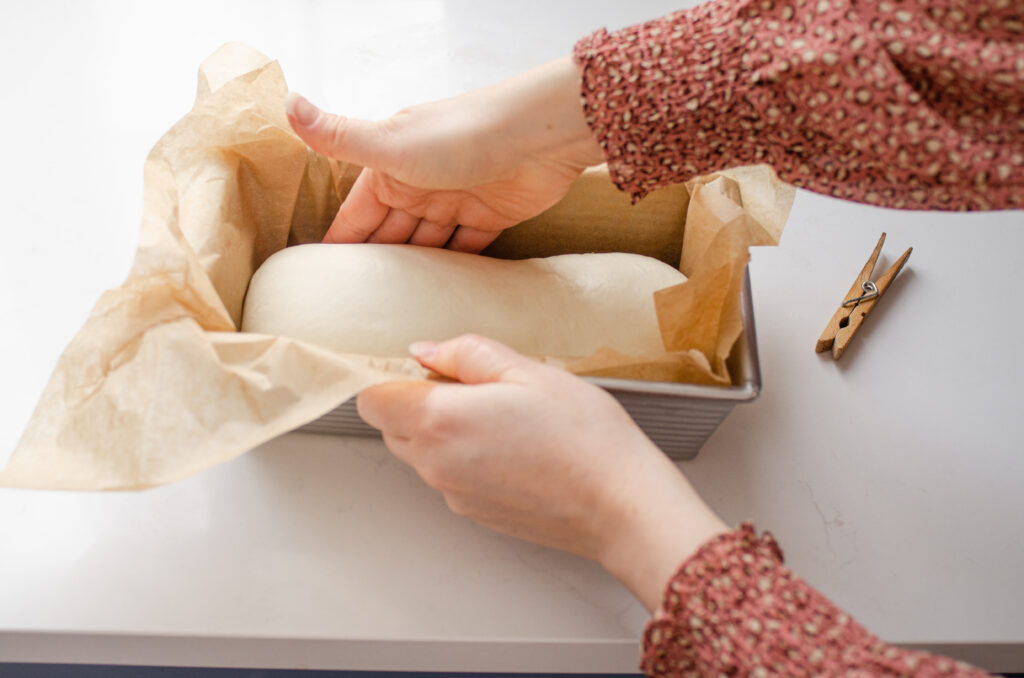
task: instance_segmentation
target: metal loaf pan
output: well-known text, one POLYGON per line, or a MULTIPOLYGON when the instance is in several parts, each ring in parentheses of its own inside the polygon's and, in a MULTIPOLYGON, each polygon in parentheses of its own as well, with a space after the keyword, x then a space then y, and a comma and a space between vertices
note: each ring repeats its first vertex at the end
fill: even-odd
MULTIPOLYGON (((749 273, 747 271, 741 291, 741 314, 744 328, 727 361, 735 385, 726 387, 604 378, 587 378, 613 395, 652 441, 673 460, 692 459, 737 403, 750 402, 758 396, 761 386, 749 273)), ((299 432, 348 436, 379 437, 379 432, 363 422, 357 414, 354 397, 325 415, 299 428, 299 432)))

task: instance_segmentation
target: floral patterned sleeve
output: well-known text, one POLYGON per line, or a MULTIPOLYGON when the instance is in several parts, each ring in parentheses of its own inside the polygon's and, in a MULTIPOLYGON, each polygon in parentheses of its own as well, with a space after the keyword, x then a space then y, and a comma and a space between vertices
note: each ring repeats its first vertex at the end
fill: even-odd
POLYGON ((748 523, 736 530, 713 538, 684 563, 668 584, 661 607, 646 627, 641 668, 650 676, 716 677, 721 676, 835 676, 854 677, 939 676, 961 678, 979 678, 987 673, 948 658, 892 647, 878 639, 782 565, 782 551, 770 535, 757 537, 748 523))
POLYGON ((735 165, 770 163, 784 181, 825 194, 893 208, 962 210, 1024 207, 1024 21, 1019 0, 712 0, 696 7, 613 33, 601 30, 578 41, 573 54, 583 68, 582 98, 587 120, 602 145, 615 183, 638 199, 653 188, 735 165))

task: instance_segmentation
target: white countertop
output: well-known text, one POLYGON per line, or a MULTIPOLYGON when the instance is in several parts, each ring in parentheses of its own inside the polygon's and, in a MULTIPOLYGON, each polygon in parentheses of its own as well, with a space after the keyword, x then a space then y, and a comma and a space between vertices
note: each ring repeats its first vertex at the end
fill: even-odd
MULTIPOLYGON (((727 522, 749 519, 778 536, 791 567, 886 640, 947 651, 994 669, 1024 671, 1024 458, 1021 432, 1024 318, 1014 298, 1023 287, 1024 212, 956 215, 886 211, 799 192, 781 247, 754 250, 751 271, 764 390, 757 402, 737 407, 694 460, 680 466, 727 522), (911 260, 839 363, 813 353, 813 343, 883 230, 889 233, 880 268, 912 244, 911 260)), ((0 490, 0 660, 365 669, 633 672, 645 611, 601 568, 579 558, 499 536, 448 512, 443 501, 376 441, 288 435, 193 479, 143 493, 87 494, 0 490)), ((157 138, 190 107, 198 63, 226 40, 244 40, 280 61, 292 87, 328 108, 358 116, 383 116, 403 106, 491 82, 567 52, 576 38, 599 26, 617 27, 664 13, 682 3, 452 2, 439 1, 373 3, 131 2, 25 3, 1 11, 0 80, 5 85, 0 176, 0 355, 7 356, 0 386, 0 464, 12 450, 58 356, 103 290, 121 283, 135 248, 144 156, 157 138)))

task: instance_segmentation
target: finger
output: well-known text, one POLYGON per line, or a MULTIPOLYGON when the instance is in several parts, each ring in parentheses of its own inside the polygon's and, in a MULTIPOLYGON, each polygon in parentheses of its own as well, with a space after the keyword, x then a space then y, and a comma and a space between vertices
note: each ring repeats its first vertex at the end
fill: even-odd
POLYGON ((388 215, 390 208, 378 199, 374 189, 373 170, 363 169, 357 178, 345 199, 323 239, 325 243, 362 243, 380 227, 388 215))
POLYGON ((420 222, 420 218, 403 210, 396 208, 391 208, 384 220, 376 230, 367 238, 365 242, 378 243, 403 243, 408 241, 420 222))
POLYGON ((448 241, 455 229, 455 225, 435 222, 426 219, 422 219, 408 240, 409 244, 430 247, 443 247, 448 241))
POLYGON ((423 365, 466 384, 475 384, 499 381, 518 381, 516 377, 524 371, 529 371, 535 363, 500 342, 477 335, 467 334, 442 342, 418 342, 410 346, 410 351, 423 365))
POLYGON ((348 118, 323 112, 303 97, 290 91, 286 99, 286 113, 293 130, 314 150, 323 155, 339 160, 369 167, 379 166, 387 158, 387 151, 390 147, 386 133, 380 123, 348 118))
POLYGON ((397 459, 411 466, 413 465, 415 447, 411 444, 410 439, 405 437, 388 433, 384 433, 382 437, 386 446, 397 459))
POLYGON ((424 400, 436 385, 425 381, 398 381, 383 383, 368 387, 357 395, 357 410, 360 416, 366 423, 387 435, 408 438, 412 437, 424 409, 424 400))
POLYGON ((458 226, 446 246, 447 248, 456 251, 471 253, 478 253, 495 240, 501 231, 485 231, 464 226, 458 226))

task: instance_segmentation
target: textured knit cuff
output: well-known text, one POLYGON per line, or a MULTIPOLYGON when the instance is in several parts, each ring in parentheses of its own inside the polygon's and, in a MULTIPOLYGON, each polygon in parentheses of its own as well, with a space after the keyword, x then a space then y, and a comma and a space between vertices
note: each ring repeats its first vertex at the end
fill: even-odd
POLYGON ((603 148, 614 182, 637 200, 653 188, 739 165, 762 163, 771 164, 783 181, 829 195, 888 207, 916 209, 983 209, 1024 207, 1024 60, 1020 56, 1021 15, 1012 3, 893 0, 879 3, 842 0, 791 3, 786 0, 710 0, 696 7, 615 32, 598 31, 576 43, 573 55, 582 68, 581 93, 586 120, 603 148))
POLYGON ((986 673, 947 658, 893 647, 878 639, 783 565, 783 553, 770 533, 758 537, 748 522, 737 530, 713 538, 688 559, 667 585, 662 604, 645 630, 641 668, 650 676, 789 676, 812 675, 901 676, 910 675, 981 677, 986 673))
POLYGON ((734 21, 735 8, 732 3, 707 3, 613 33, 602 29, 576 42, 573 56, 583 71, 581 93, 586 119, 605 152, 613 182, 638 200, 654 188, 727 167, 758 162, 749 145, 723 143, 739 128, 740 121, 756 119, 745 100, 733 95, 744 68, 734 21))
POLYGON ((728 665, 736 663, 730 655, 736 642, 743 643, 745 635, 760 631, 762 619, 755 616, 745 620, 743 608, 759 597, 772 594, 784 556, 770 533, 758 539, 751 523, 743 523, 737 530, 719 535, 707 542, 683 564, 667 586, 662 603, 645 629, 642 668, 650 675, 701 675, 702 655, 711 654, 728 665))

